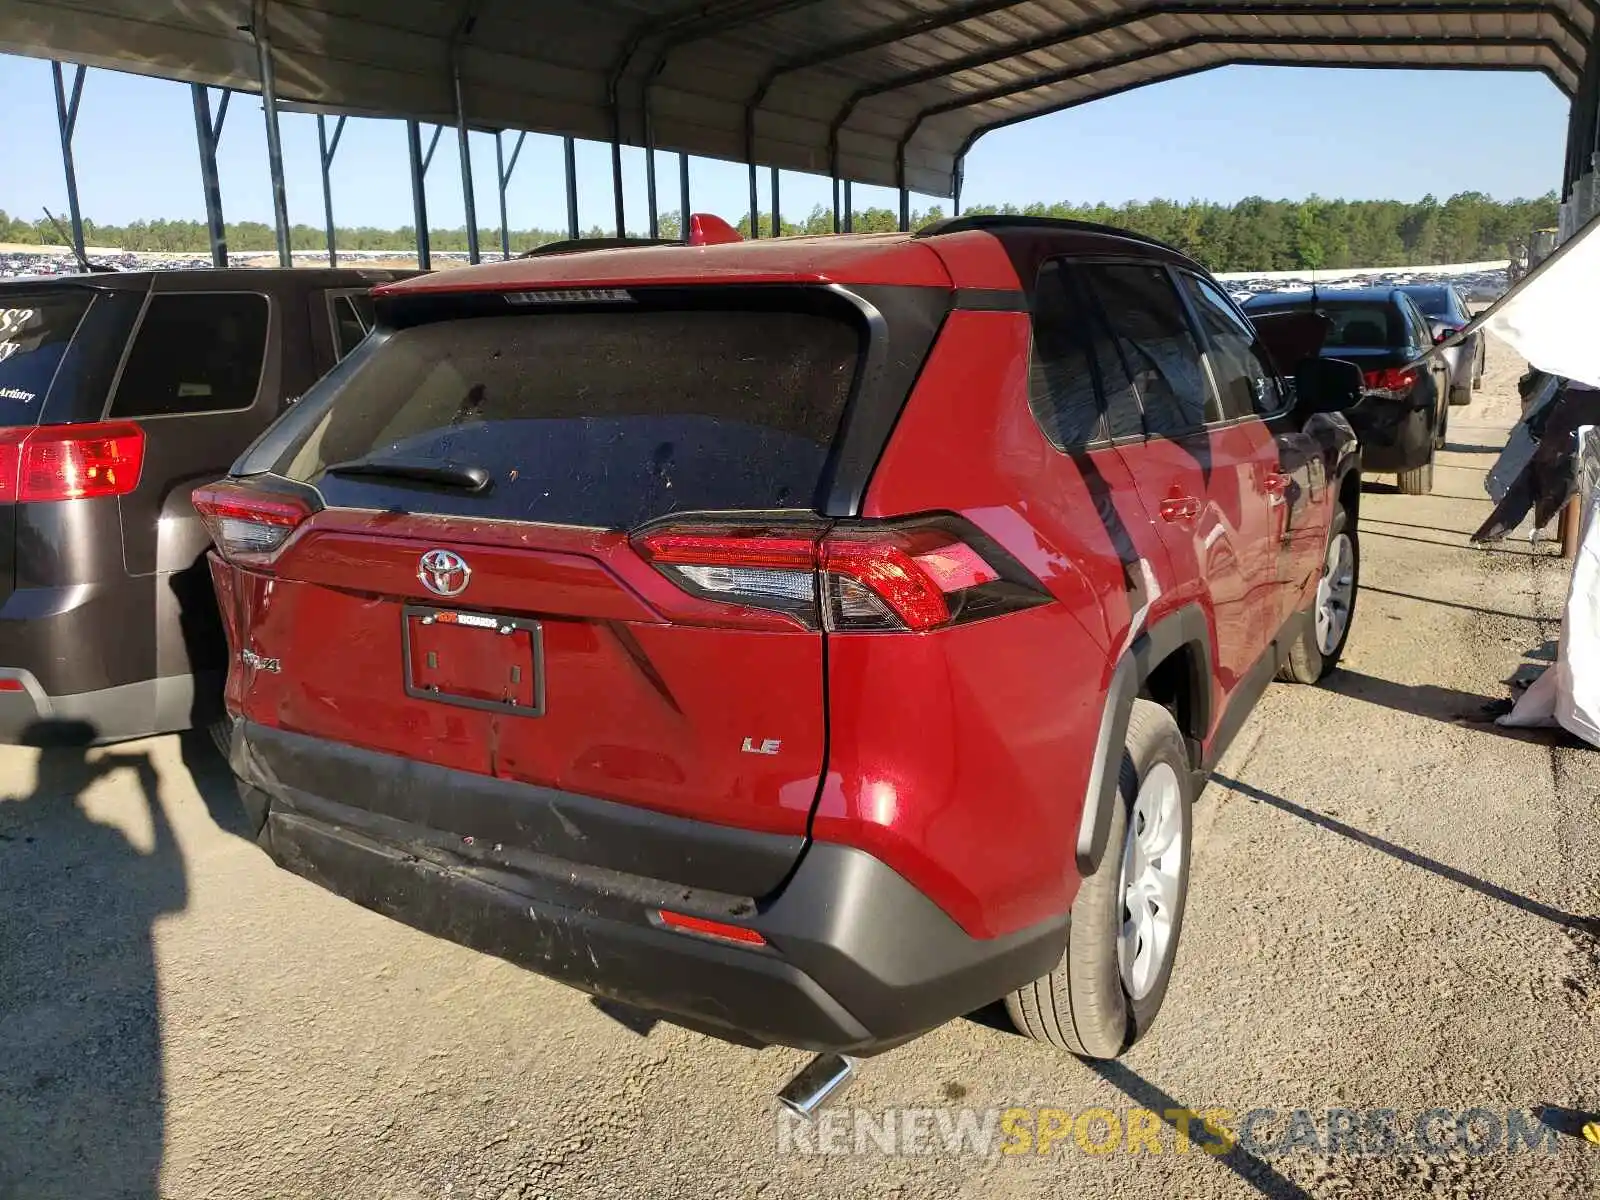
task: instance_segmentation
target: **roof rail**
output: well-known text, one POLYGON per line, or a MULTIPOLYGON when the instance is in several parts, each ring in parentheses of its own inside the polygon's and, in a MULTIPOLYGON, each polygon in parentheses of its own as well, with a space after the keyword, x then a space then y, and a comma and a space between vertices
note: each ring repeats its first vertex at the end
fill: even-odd
POLYGON ((1034 216, 995 214, 972 214, 965 216, 947 218, 930 224, 915 232, 912 238, 922 238, 974 230, 993 231, 1012 229, 1048 229, 1092 233, 1118 237, 1158 247, 1189 258, 1193 257, 1177 247, 1149 236, 1118 227, 1076 219, 1034 216))

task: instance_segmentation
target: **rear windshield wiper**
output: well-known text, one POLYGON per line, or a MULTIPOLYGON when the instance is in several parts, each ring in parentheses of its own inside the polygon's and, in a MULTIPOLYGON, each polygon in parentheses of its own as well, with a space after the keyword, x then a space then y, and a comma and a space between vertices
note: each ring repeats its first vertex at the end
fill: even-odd
POLYGON ((491 482, 491 475, 483 468, 469 465, 396 456, 359 458, 330 465, 325 469, 328 474, 390 478, 471 492, 487 490, 491 482))

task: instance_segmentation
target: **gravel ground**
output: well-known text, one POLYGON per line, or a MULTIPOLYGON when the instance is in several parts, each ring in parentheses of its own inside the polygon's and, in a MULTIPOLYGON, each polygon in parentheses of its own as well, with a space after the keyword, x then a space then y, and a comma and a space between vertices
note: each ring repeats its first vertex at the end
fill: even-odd
MULTIPOLYGON (((1600 1150, 1564 1133, 1554 1154, 1246 1152, 1178 1153, 1172 1129, 1161 1130, 1161 1152, 1087 1154, 1069 1136, 1048 1154, 811 1154, 782 1151, 771 1096, 803 1055, 731 1048, 673 1027, 616 1019, 573 991, 386 921, 277 870, 243 838, 228 783, 201 743, 169 737, 73 756, 0 749, 0 990, 0 1198, 198 1197, 427 1198, 861 1196, 1362 1196, 1593 1195, 1600 1150)), ((1480 482, 1516 413, 1517 362, 1495 345, 1487 389, 1453 419, 1434 497, 1405 498, 1375 479, 1363 499, 1364 588, 1345 666, 1321 689, 1273 685, 1198 805, 1190 910, 1175 980, 1156 1030, 1121 1063, 1091 1067, 998 1029, 992 1013, 954 1023, 867 1065, 845 1103, 874 1116, 894 1107, 989 1110, 1014 1106, 1129 1109, 1394 1108, 1405 1122, 1427 1108, 1542 1108, 1557 1126, 1600 1104, 1600 1045, 1591 1022, 1600 956, 1584 915, 1596 911, 1600 856, 1587 803, 1600 789, 1596 755, 1547 735, 1497 731, 1483 711, 1523 664, 1549 659, 1566 584, 1565 565, 1524 541, 1475 551, 1465 539, 1489 509, 1480 482)))

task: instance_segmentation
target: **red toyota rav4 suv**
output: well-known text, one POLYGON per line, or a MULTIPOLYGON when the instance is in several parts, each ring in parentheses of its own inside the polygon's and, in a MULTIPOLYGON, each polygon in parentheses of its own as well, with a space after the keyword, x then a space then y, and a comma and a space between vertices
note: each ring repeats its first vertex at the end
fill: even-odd
POLYGON ((1190 805, 1211 766, 1275 672, 1311 682, 1341 655, 1355 594, 1358 467, 1354 437, 1336 408, 1360 394, 1357 368, 1309 358, 1292 397, 1246 319, 1198 265, 1168 247, 1096 225, 970 217, 906 234, 588 251, 464 269, 378 289, 378 329, 195 502, 215 533, 214 575, 231 641, 231 760, 262 845, 280 865, 407 923, 730 1040, 868 1055, 1004 996, 1022 1031, 1088 1056, 1117 1056, 1148 1027, 1164 996, 1182 921, 1191 841, 1190 805))

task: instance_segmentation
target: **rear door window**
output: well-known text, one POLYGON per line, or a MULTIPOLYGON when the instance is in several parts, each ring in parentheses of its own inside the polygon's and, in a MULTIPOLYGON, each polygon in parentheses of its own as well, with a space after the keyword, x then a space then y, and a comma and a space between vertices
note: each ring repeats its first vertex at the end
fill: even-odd
POLYGON ((109 415, 114 418, 153 417, 247 409, 254 403, 262 375, 268 331, 269 303, 264 295, 253 293, 168 293, 151 296, 120 379, 109 415))
POLYGON ((822 311, 823 300, 786 309, 770 294, 736 306, 649 304, 614 310, 552 310, 444 319, 396 330, 362 351, 357 367, 326 403, 304 413, 311 425, 274 468, 283 475, 315 484, 329 503, 623 529, 680 510, 814 508, 862 352, 863 330, 852 314, 822 311), (392 476, 346 475, 328 468, 358 459, 477 467, 492 480, 481 493, 422 486, 392 476))
POLYGON ((1206 384, 1198 347, 1169 274, 1163 266, 1147 264, 1090 263, 1083 269, 1115 338, 1118 349, 1142 401, 1146 431, 1152 435, 1178 437, 1202 428, 1206 421, 1220 418, 1206 384))
POLYGON ((62 358, 92 298, 86 290, 31 296, 10 294, 0 297, 0 426, 37 425, 40 412, 62 358))
POLYGON ((1100 407, 1096 391, 1091 341, 1093 333, 1086 302, 1069 266, 1060 260, 1045 262, 1036 281, 1032 315, 1032 355, 1030 365, 1030 404, 1036 419, 1051 442, 1061 449, 1074 449, 1100 439, 1103 435, 1100 407))

